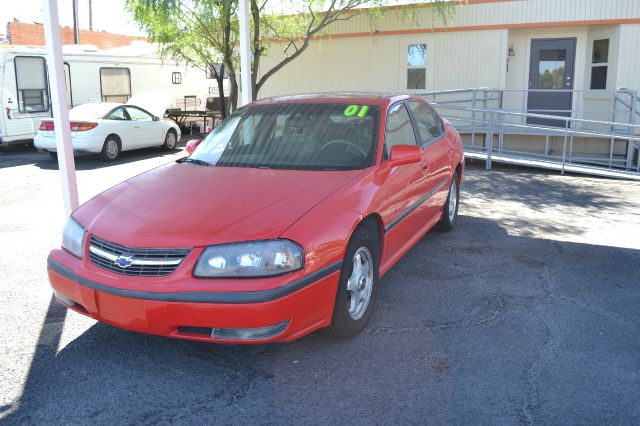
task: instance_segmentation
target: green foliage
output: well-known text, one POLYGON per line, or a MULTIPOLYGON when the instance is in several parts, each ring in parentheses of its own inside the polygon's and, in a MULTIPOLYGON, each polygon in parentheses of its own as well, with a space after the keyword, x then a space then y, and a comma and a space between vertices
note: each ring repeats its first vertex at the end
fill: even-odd
MULTIPOLYGON (((237 18, 238 0, 127 0, 127 7, 140 27, 149 34, 150 41, 158 43, 163 57, 184 62, 203 69, 211 69, 215 63, 222 63, 229 74, 232 88, 237 87, 236 74, 239 64, 237 51, 239 27, 237 18)), ((252 80, 254 98, 266 80, 303 53, 314 36, 323 34, 331 24, 341 21, 347 21, 359 15, 368 16, 373 31, 387 12, 386 6, 396 3, 388 0, 249 0, 251 18, 252 80), (260 58, 266 54, 274 39, 285 41, 284 59, 270 70, 259 70, 260 58)), ((400 9, 406 24, 410 26, 434 26, 439 20, 446 26, 455 14, 455 2, 450 0, 432 0, 428 5, 405 4, 400 9), (432 12, 425 14, 418 13, 419 8, 431 8, 432 12), (430 23, 423 22, 426 16, 430 23)))

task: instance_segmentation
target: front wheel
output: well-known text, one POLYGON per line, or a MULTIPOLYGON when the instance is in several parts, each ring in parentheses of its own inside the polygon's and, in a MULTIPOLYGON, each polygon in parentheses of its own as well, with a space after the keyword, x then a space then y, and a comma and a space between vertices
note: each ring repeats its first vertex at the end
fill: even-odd
POLYGON ((371 318, 375 302, 379 277, 379 243, 377 234, 370 226, 360 226, 354 233, 347 248, 340 276, 331 325, 328 330, 330 334, 340 337, 349 338, 358 334, 364 329, 371 318))
POLYGON ((448 196, 444 207, 442 219, 437 223, 437 229, 441 231, 449 231, 453 229, 457 221, 459 198, 459 182, 458 173, 456 172, 453 176, 450 187, 448 196))

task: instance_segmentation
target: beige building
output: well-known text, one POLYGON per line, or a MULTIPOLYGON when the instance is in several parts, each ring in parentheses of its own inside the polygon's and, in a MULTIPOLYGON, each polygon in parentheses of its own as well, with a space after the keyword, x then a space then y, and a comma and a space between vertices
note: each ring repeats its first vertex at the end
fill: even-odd
MULTIPOLYGON (((448 27, 443 27, 428 5, 418 8, 417 15, 409 22, 404 12, 391 7, 379 20, 362 15, 332 25, 325 34, 315 39, 305 53, 268 81, 259 96, 308 91, 361 90, 404 92, 479 87, 522 89, 529 88, 531 63, 560 58, 533 57, 532 47, 536 40, 565 39, 573 43, 565 53, 565 59, 573 58, 572 87, 576 89, 631 87, 640 89, 640 0, 466 0, 457 5, 455 17, 448 27), (425 60, 414 54, 413 67, 407 61, 411 47, 424 47, 425 60)), ((281 58, 285 44, 275 42, 270 50, 270 56, 263 60, 263 69, 268 68, 281 58)), ((546 50, 568 49, 561 43, 546 50)))
MULTIPOLYGON (((617 121, 627 122, 629 113, 622 104, 614 102, 616 88, 640 89, 640 0, 465 0, 456 5, 454 19, 445 28, 429 4, 420 5, 412 19, 399 7, 389 7, 379 20, 367 15, 360 15, 334 24, 322 35, 313 40, 306 52, 271 78, 260 91, 259 97, 296 93, 332 91, 373 91, 419 93, 456 89, 487 87, 500 90, 499 107, 506 110, 566 115, 574 118, 612 121, 612 109, 621 109, 613 117, 617 121), (530 89, 547 89, 542 92, 531 92, 530 89)), ((634 155, 626 141, 599 143, 582 138, 574 147, 576 156, 604 156, 628 165, 627 156, 634 155)), ((546 155, 558 152, 558 137, 534 143, 529 136, 508 138, 511 146, 546 155)), ((263 70, 269 68, 284 55, 285 43, 275 41, 269 50, 270 56, 262 60, 263 70)), ((607 128, 572 121, 571 128, 607 128)), ((620 99, 630 102, 632 95, 621 94, 620 99)))

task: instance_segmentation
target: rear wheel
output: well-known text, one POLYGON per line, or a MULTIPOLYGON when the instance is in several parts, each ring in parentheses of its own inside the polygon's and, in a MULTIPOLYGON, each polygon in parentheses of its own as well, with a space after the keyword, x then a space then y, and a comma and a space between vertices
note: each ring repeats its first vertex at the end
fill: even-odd
POLYGON ((176 131, 170 130, 166 134, 164 143, 162 146, 163 149, 168 150, 173 150, 176 148, 177 144, 177 136, 175 132, 176 131))
POLYGON ((112 162, 118 159, 120 154, 121 150, 120 142, 114 137, 110 135, 105 141, 100 155, 102 160, 105 161, 112 162))
POLYGON ((441 231, 449 231, 453 229, 457 221, 459 197, 459 182, 458 173, 455 172, 450 187, 448 196, 444 207, 442 219, 437 223, 437 229, 441 231))
POLYGON ((347 247, 339 282, 331 325, 328 329, 329 333, 335 336, 349 338, 359 334, 366 326, 372 316, 377 292, 377 285, 379 277, 379 239, 377 233, 371 226, 360 226, 354 233, 347 247))

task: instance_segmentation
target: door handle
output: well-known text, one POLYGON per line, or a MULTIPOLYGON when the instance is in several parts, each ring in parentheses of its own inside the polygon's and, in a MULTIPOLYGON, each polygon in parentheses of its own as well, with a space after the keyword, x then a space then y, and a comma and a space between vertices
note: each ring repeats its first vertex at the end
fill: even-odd
POLYGON ((134 126, 135 129, 139 129, 141 127, 137 126, 134 126))
POLYGON ((421 164, 421 168, 426 171, 429 169, 429 164, 426 160, 422 160, 420 166, 421 164))

